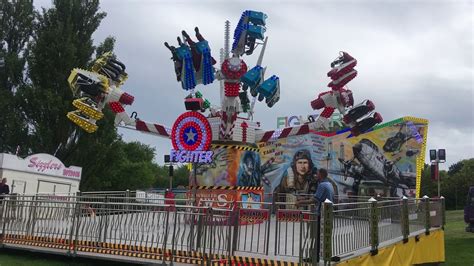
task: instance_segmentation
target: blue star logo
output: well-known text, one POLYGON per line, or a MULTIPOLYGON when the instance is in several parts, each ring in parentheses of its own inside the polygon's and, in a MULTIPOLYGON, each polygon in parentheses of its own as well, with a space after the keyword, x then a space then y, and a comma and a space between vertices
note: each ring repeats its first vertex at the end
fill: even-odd
POLYGON ((193 145, 197 140, 197 131, 192 127, 188 127, 190 128, 185 129, 183 136, 185 143, 189 145, 193 145))

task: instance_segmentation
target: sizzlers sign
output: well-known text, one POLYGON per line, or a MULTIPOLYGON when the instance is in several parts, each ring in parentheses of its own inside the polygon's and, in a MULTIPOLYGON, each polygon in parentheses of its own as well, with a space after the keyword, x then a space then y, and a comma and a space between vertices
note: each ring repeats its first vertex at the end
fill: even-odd
POLYGON ((170 161, 174 162, 185 163, 210 163, 212 162, 212 158, 213 152, 211 151, 192 151, 174 150, 172 149, 170 153, 170 161))

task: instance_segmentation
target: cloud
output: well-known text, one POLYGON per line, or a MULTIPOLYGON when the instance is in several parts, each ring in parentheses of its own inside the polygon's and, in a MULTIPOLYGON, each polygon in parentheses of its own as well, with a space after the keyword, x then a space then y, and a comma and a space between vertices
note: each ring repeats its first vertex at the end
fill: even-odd
MULTIPOLYGON (((473 58, 472 1, 234 1, 101 1, 101 8, 108 14, 93 37, 97 44, 110 34, 117 38, 115 53, 126 64, 129 78, 123 88, 135 96, 135 102, 127 111, 137 111, 141 119, 171 126, 177 116, 184 111, 183 99, 186 94, 176 81, 169 51, 163 46, 163 42, 176 43, 176 38, 183 29, 192 34, 194 26, 199 26, 203 35, 209 40, 215 59, 219 58, 219 50, 223 45, 224 20, 230 19, 232 30, 244 10, 248 9, 262 11, 268 14, 267 35, 269 40, 264 61, 268 75, 277 74, 281 81, 281 100, 270 110, 263 104, 256 104, 256 118, 267 129, 276 128, 276 116, 315 114, 308 103, 321 92, 327 90, 329 64, 343 49, 358 59, 359 76, 348 85, 358 102, 368 98, 374 101, 377 109, 383 116, 386 122, 406 115, 426 118, 430 120, 428 148, 447 148, 449 161, 474 156, 473 58)), ((140 140, 157 148, 157 161, 161 163, 163 154, 168 153, 170 141, 127 130, 120 130, 126 140, 140 140)), ((217 84, 198 88, 214 104, 219 105, 219 88, 217 84)), ((257 55, 244 58, 249 66, 254 66, 257 55)))

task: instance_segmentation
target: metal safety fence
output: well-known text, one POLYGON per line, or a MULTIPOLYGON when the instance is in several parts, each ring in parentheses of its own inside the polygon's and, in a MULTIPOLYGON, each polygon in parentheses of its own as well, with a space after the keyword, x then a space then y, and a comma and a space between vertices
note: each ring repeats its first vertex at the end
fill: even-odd
POLYGON ((334 261, 339 261, 369 252, 374 255, 378 253, 379 247, 388 245, 400 241, 407 242, 409 237, 421 234, 430 234, 431 229, 444 228, 445 218, 444 198, 432 199, 426 197, 419 199, 409 199, 405 197, 397 200, 384 200, 378 201, 372 198, 365 202, 334 204, 329 202, 323 203, 322 222, 322 247, 323 260, 327 262, 334 261))
POLYGON ((335 204, 331 202, 323 203, 320 217, 314 212, 314 208, 300 209, 282 202, 255 203, 231 201, 225 208, 208 207, 217 205, 206 203, 201 206, 190 205, 190 199, 166 201, 144 200, 138 193, 129 193, 122 194, 118 193, 81 193, 75 196, 41 195, 22 196, 16 195, 5 196, 0 205, 0 245, 29 245, 63 250, 65 254, 76 256, 83 252, 133 257, 163 261, 175 261, 196 264, 228 264, 255 265, 272 264, 268 261, 283 261, 293 265, 317 265, 319 261, 327 262, 344 260, 364 251, 376 254, 381 246, 392 241, 405 241, 412 235, 428 233, 434 228, 444 226, 444 199, 398 199, 394 200, 380 199, 357 200, 335 204))

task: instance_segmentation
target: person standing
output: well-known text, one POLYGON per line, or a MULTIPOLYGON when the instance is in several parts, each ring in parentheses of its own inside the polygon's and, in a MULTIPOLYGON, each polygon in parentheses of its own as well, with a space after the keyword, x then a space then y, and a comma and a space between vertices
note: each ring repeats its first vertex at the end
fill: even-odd
POLYGON ((0 184, 0 200, 1 200, 5 197, 2 195, 6 195, 10 194, 10 190, 8 185, 7 184, 7 179, 5 178, 3 178, 0 184))
MULTIPOLYGON (((310 205, 315 205, 315 212, 317 224, 316 225, 316 234, 315 236, 311 233, 313 240, 311 246, 315 244, 316 254, 316 261, 319 261, 320 243, 320 235, 321 213, 321 204, 327 199, 334 203, 334 197, 335 191, 333 185, 330 181, 328 177, 328 173, 326 169, 320 168, 317 173, 317 176, 319 183, 315 192, 313 198, 302 200, 297 201, 295 204, 297 208, 301 206, 310 205)), ((312 261, 314 257, 310 256, 311 257, 304 260, 312 261)))
POLYGON ((319 183, 313 197, 309 199, 299 200, 294 204, 298 207, 306 205, 312 205, 312 204, 316 205, 316 214, 320 216, 320 209, 323 202, 327 199, 334 203, 334 195, 335 193, 333 185, 330 181, 328 177, 328 173, 326 169, 320 168, 318 172, 317 176, 319 183))
POLYGON ((170 189, 166 189, 165 192, 164 196, 165 200, 165 205, 170 205, 167 208, 168 211, 170 211, 174 210, 175 202, 175 194, 170 189))

